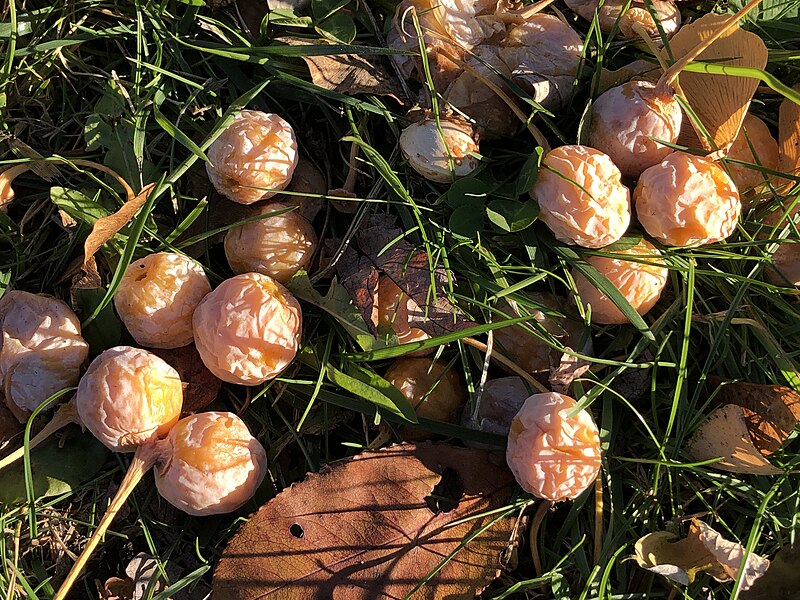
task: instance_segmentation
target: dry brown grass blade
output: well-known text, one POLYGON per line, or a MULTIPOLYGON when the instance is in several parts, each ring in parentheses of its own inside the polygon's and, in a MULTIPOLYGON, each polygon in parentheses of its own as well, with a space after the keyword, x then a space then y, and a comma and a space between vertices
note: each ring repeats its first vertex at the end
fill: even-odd
POLYGON ((91 268, 94 255, 102 246, 132 220, 135 215, 144 204, 156 184, 148 184, 136 196, 130 197, 120 209, 115 213, 97 220, 91 232, 84 243, 84 270, 91 268))
MULTIPOLYGON (((702 133, 685 128, 679 143, 709 151, 726 150, 737 137, 751 100, 758 86, 756 79, 726 75, 680 72, 690 58, 720 65, 748 67, 762 69, 767 65, 768 53, 765 44, 758 35, 740 29, 738 24, 729 25, 730 18, 720 15, 708 14, 678 31, 670 42, 671 51, 678 60, 661 80, 670 84, 679 73, 679 91, 708 132, 711 141, 705 139, 702 133), (698 55, 696 51, 699 46, 707 46, 698 55), (720 36, 712 43, 706 44, 716 36, 720 36), (719 35, 719 31, 727 29, 726 33, 719 35)), ((691 119, 685 119, 693 126, 691 119)))

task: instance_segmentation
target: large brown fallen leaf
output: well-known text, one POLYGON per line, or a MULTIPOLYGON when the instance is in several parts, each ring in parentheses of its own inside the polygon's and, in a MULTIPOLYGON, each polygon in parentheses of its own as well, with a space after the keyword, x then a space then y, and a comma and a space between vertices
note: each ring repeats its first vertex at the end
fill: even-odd
POLYGON ((688 537, 681 539, 671 533, 664 531, 658 531, 640 538, 635 545, 635 558, 640 567, 668 578, 677 583, 687 585, 693 581, 700 572, 705 572, 720 582, 730 581, 738 578, 740 569, 744 568, 740 591, 748 590, 767 570, 770 565, 770 561, 754 553, 749 554, 743 568, 745 548, 740 544, 727 540, 705 523, 695 518, 691 522, 688 537))
MULTIPOLYGON (((708 132, 718 149, 726 149, 736 139, 752 98, 758 86, 759 80, 728 75, 682 72, 679 78, 680 89, 688 103, 708 132)), ((763 69, 767 62, 767 48, 759 36, 741 29, 737 24, 703 51, 696 60, 720 65, 749 67, 763 69)), ((728 19, 730 15, 708 14, 683 27, 671 38, 669 46, 676 61, 688 54, 701 42, 712 36, 728 19)), ((686 118, 679 144, 684 144, 694 148, 714 149, 705 140, 701 143, 692 128, 690 119, 686 118)), ((667 51, 661 53, 667 59, 667 51)))
POLYGON ((515 483, 501 455, 484 450, 459 448, 443 444, 401 444, 341 461, 287 489, 262 507, 230 541, 214 573, 214 600, 278 599, 283 600, 349 600, 400 599, 410 593, 418 583, 436 570, 451 553, 456 552, 415 595, 414 599, 471 599, 499 574, 502 554, 508 547, 516 519, 511 515, 501 518, 481 533, 499 515, 481 516, 487 511, 504 507, 509 500, 515 483))
POLYGON ((402 231, 395 226, 393 218, 387 215, 373 215, 365 220, 354 237, 354 246, 347 248, 335 266, 340 280, 361 313, 369 330, 375 335, 377 329, 372 321, 373 299, 377 286, 379 273, 385 273, 416 305, 413 310, 409 310, 409 323, 432 336, 437 336, 475 325, 447 298, 448 273, 441 264, 431 269, 428 255, 424 250, 416 249, 403 238, 402 231))

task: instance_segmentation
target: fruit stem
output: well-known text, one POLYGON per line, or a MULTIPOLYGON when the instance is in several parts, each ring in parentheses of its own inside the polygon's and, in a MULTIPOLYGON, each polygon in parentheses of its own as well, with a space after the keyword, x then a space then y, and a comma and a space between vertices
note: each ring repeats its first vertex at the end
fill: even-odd
MULTIPOLYGON (((552 390, 548 389, 521 367, 511 360, 494 350, 491 353, 491 357, 509 369, 522 378, 534 388, 543 393, 548 393, 552 390)), ((488 346, 485 344, 473 338, 466 337, 459 340, 466 344, 472 346, 485 353, 488 353, 488 346)))
POLYGON ((744 7, 724 21, 717 30, 706 39, 697 44, 696 46, 680 59, 673 64, 662 76, 657 85, 671 85, 688 64, 693 61, 718 39, 721 37, 737 24, 742 18, 756 7, 762 0, 750 0, 744 7))
MULTIPOLYGON (((30 439, 28 446, 29 449, 33 449, 49 438, 50 436, 71 423, 80 423, 77 412, 74 400, 60 406, 58 410, 40 432, 30 439)), ((0 470, 12 464, 24 456, 25 450, 25 445, 0 460, 0 470)))
POLYGON ((65 600, 69 592, 118 512, 139 482, 150 468, 155 464, 160 455, 158 442, 149 442, 137 448, 129 468, 107 510, 91 537, 59 589, 53 600, 65 600))

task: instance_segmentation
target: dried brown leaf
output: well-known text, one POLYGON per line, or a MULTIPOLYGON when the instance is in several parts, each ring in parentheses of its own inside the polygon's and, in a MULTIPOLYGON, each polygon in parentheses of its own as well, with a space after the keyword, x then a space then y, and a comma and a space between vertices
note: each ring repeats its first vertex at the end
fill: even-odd
MULTIPOLYGON (((313 83, 321 88, 346 95, 367 94, 390 96, 403 105, 404 92, 396 77, 386 66, 383 57, 377 56, 368 57, 355 54, 337 54, 324 56, 302 56, 308 67, 313 83)), ((319 40, 310 41, 297 38, 282 38, 280 41, 295 45, 321 44, 319 40)))
POLYGON ((779 551, 771 562, 767 571, 764 576, 758 579, 752 587, 739 595, 741 600, 796 600, 800 586, 800 546, 786 546, 779 551))
POLYGON ((483 450, 459 448, 443 444, 402 444, 341 461, 289 488, 261 508, 230 541, 214 575, 214 599, 219 600, 244 600, 278 598, 285 600, 334 600, 400 599, 409 594, 418 582, 441 565, 428 583, 413 595, 415 599, 472 599, 499 573, 501 556, 508 547, 516 519, 512 516, 504 517, 481 532, 498 515, 480 516, 487 511, 505 506, 513 490, 513 478, 505 466, 504 456, 483 450), (455 550, 453 558, 441 566, 443 560, 455 550), (469 543, 467 537, 477 534, 469 543))
MULTIPOLYGON (((552 390, 558 393, 569 395, 571 385, 575 380, 579 378, 589 370, 592 364, 589 361, 565 352, 562 355, 558 365, 551 369, 549 380, 552 390)), ((568 350, 572 350, 568 347, 564 348, 568 350)))
POLYGON ((120 231, 124 226, 130 222, 146 201, 155 184, 148 184, 135 197, 129 198, 117 212, 96 221, 91 232, 84 243, 84 269, 86 269, 97 251, 110 239, 120 231))
MULTIPOLYGON (((727 540, 705 523, 696 519, 692 519, 688 536, 682 539, 669 532, 661 531, 646 535, 638 540, 635 546, 635 558, 640 567, 668 578, 677 583, 684 585, 691 583, 700 572, 705 572, 720 582, 730 581, 737 578, 742 567, 745 549, 741 544, 727 540)), ((768 569, 770 561, 752 552, 744 565, 744 571, 740 591, 748 590, 768 569)))
MULTIPOLYGON (((725 150, 736 139, 752 98, 758 86, 758 80, 749 78, 715 74, 682 72, 679 78, 680 91, 684 94, 686 100, 710 135, 718 149, 725 150)), ((756 34, 743 30, 737 24, 708 47, 696 60, 714 63, 718 65, 741 66, 763 69, 766 65, 768 56, 767 49, 762 39, 756 34)), ((681 28, 670 40, 670 50, 676 61, 688 54, 701 42, 714 34, 730 15, 708 14, 681 28)), ((705 141, 701 143, 692 127, 690 119, 686 118, 679 144, 714 151, 705 141)), ((667 51, 663 50, 662 56, 668 61, 667 51)))
POLYGON ((361 315, 370 333, 377 337, 378 333, 376 325, 372 318, 374 303, 379 277, 378 271, 370 260, 366 256, 360 255, 349 245, 342 254, 336 266, 341 284, 347 291, 361 315))
POLYGON ((783 471, 775 467, 762 456, 755 446, 749 432, 743 409, 735 404, 727 404, 713 412, 697 429, 687 445, 687 452, 698 461, 722 458, 710 465, 718 469, 737 473, 758 474, 781 474, 783 471))
POLYGON ((725 402, 742 407, 746 426, 755 447, 762 455, 767 456, 778 450, 792 432, 800 419, 800 394, 785 386, 756 384, 744 382, 735 382, 724 385, 717 396, 725 402))
POLYGON ((111 577, 105 581, 101 595, 102 600, 133 600, 134 596, 134 583, 132 579, 128 578, 111 577))
POLYGON ((204 364, 194 344, 174 349, 163 349, 149 348, 148 350, 162 358, 178 372, 183 386, 183 402, 182 411, 184 415, 200 411, 210 405, 218 397, 222 382, 209 371, 204 364))

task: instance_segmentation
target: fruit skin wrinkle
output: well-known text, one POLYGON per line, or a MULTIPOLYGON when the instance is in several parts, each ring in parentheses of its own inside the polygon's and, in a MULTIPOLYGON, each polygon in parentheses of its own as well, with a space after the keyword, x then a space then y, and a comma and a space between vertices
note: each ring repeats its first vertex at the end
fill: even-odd
POLYGON ((508 464, 521 488, 536 497, 555 502, 576 498, 595 481, 601 466, 601 449, 598 429, 591 416, 585 409, 570 418, 569 413, 577 406, 576 400, 564 395, 551 392, 529 396, 511 422, 506 456, 508 464))
POLYGON ((630 192, 621 182, 621 173, 608 156, 598 150, 582 145, 568 145, 553 149, 545 155, 538 179, 529 192, 531 197, 539 203, 540 217, 559 241, 589 248, 601 248, 619 240, 624 234, 630 222, 630 192))
POLYGON ((117 452, 132 452, 142 445, 162 437, 179 419, 182 406, 183 385, 176 370, 159 357, 145 350, 126 346, 118 346, 105 351, 93 360, 79 384, 76 396, 76 407, 80 420, 93 435, 111 450, 117 452))
POLYGON ((214 375, 226 382, 244 385, 257 385, 275 377, 293 360, 299 346, 302 323, 302 315, 299 303, 289 291, 270 277, 257 273, 245 273, 224 281, 201 301, 193 316, 195 344, 203 362, 214 375))
POLYGON ((297 143, 292 126, 277 114, 251 110, 242 110, 207 150, 208 161, 206 165, 207 174, 217 191, 236 203, 249 204, 270 198, 288 186, 299 158, 297 143))
POLYGON ((5 293, 0 301, 0 331, 2 335, 0 350, 0 376, 4 385, 3 393, 6 405, 20 422, 25 422, 33 411, 46 399, 62 389, 75 386, 79 378, 81 366, 88 356, 89 346, 82 337, 79 319, 66 303, 51 297, 11 289, 5 293))
POLYGON ((673 152, 660 163, 647 169, 642 174, 633 194, 638 220, 650 235, 666 245, 685 247, 714 243, 725 239, 735 231, 741 210, 741 201, 735 185, 719 164, 704 157, 694 156, 684 152, 673 152))
POLYGON ((234 414, 226 412, 203 412, 182 419, 170 431, 165 441, 170 448, 162 454, 168 458, 157 466, 155 472, 156 486, 161 496, 174 506, 193 516, 205 516, 232 512, 240 507, 250 499, 265 477, 267 466, 266 450, 251 434, 244 422, 234 414))
POLYGON ((202 298, 212 290, 201 264, 188 257, 175 253, 162 252, 149 255, 130 264, 114 296, 114 305, 122 321, 137 343, 148 347, 170 349, 189 345, 193 340, 192 315, 202 298))

